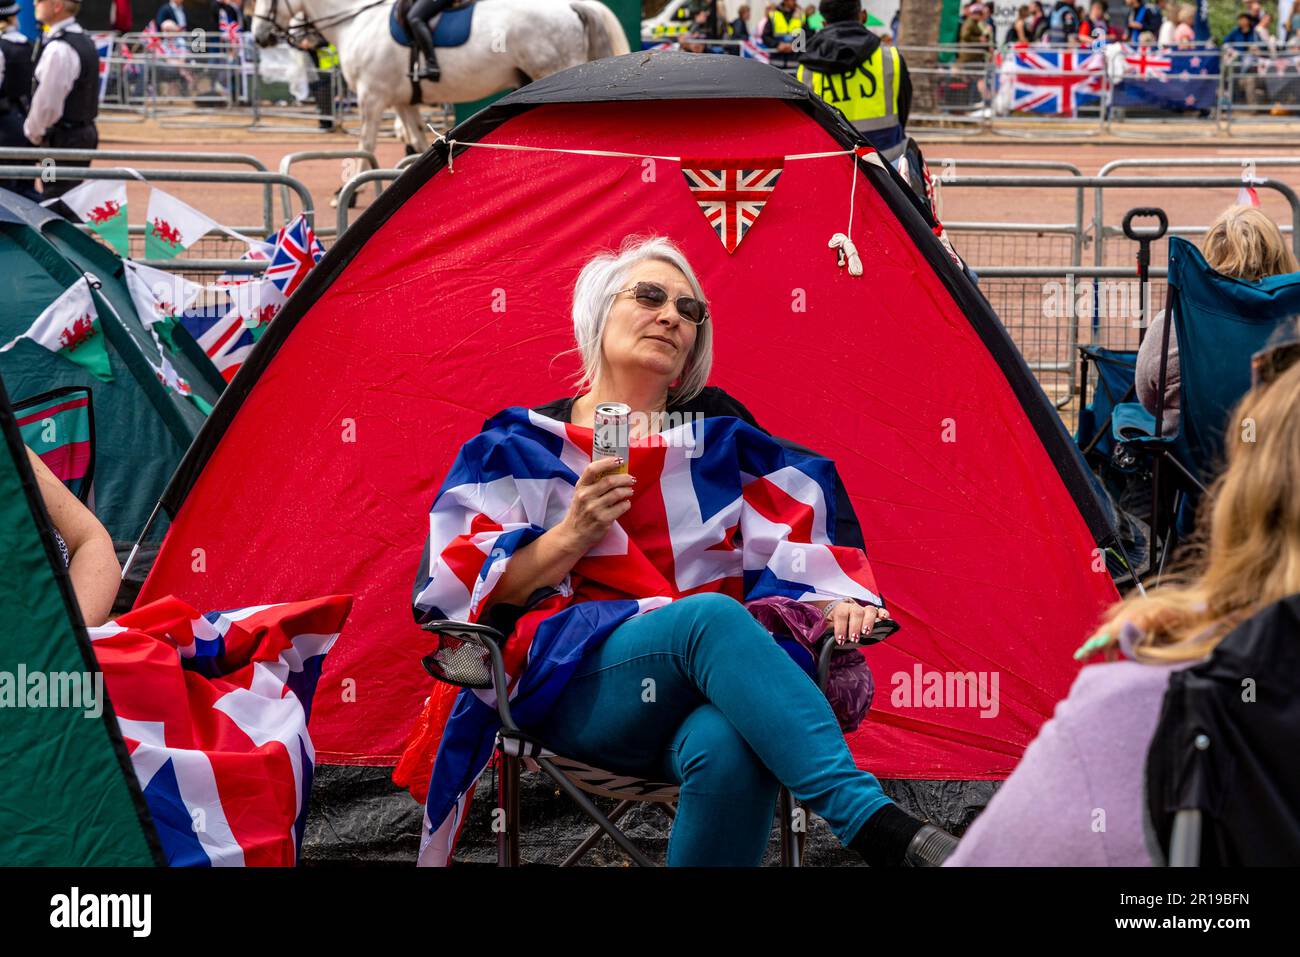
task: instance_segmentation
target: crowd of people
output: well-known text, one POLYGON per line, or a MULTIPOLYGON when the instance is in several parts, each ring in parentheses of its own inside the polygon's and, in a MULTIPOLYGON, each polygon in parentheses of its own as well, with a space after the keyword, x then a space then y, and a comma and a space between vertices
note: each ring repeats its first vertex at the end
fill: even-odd
MULTIPOLYGON (((954 36, 941 39, 973 47, 962 55, 968 59, 984 57, 999 46, 1026 44, 1077 47, 1109 42, 1123 42, 1133 46, 1169 48, 1191 48, 1216 41, 1212 36, 1197 36, 1197 5, 1187 0, 1126 0, 1126 13, 1124 17, 1112 16, 1109 4, 1101 0, 1081 4, 1068 0, 1036 0, 1018 7, 1015 18, 999 37, 992 21, 992 4, 977 0, 963 7, 961 22, 954 36)), ((1277 54, 1288 49, 1300 53, 1300 8, 1290 14, 1280 27, 1259 0, 1244 0, 1233 29, 1216 40, 1233 51, 1255 48, 1277 54)))
MULTIPOLYGON (((673 19, 682 26, 679 43, 688 52, 719 52, 740 53, 739 44, 751 40, 779 55, 772 61, 785 66, 788 55, 799 52, 795 49, 796 37, 802 33, 804 43, 827 25, 826 17, 817 5, 788 0, 766 3, 762 11, 761 26, 751 30, 753 8, 746 3, 736 8, 734 17, 728 19, 720 0, 692 0, 676 9, 673 19)), ((885 42, 892 43, 894 30, 881 24, 872 30, 885 42)), ((861 9, 855 19, 864 25, 868 19, 867 10, 861 9)))

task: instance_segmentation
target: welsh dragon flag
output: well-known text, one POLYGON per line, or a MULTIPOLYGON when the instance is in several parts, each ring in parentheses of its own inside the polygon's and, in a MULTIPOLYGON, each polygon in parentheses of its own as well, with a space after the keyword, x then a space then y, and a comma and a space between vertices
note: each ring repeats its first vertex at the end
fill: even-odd
POLYGON ((191 307, 202 292, 203 287, 179 275, 136 263, 130 260, 123 260, 128 289, 141 322, 154 333, 172 345, 171 332, 180 316, 191 307))
POLYGON ((156 188, 152 188, 146 217, 145 258, 154 260, 174 258, 213 229, 224 229, 217 222, 173 196, 156 188))
POLYGON ((59 197, 66 206, 123 257, 130 255, 127 214, 127 192, 125 183, 100 180, 88 180, 59 197))
POLYGON ((92 374, 103 381, 113 381, 108 355, 88 282, 84 275, 44 310, 29 329, 0 348, 0 352, 8 351, 22 339, 27 339, 84 367, 92 374))

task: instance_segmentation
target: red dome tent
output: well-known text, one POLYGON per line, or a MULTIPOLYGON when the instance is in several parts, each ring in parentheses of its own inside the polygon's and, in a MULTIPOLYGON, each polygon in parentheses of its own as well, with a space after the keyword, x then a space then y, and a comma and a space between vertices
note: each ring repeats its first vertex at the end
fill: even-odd
POLYGON ((431 683, 417 663, 428 644, 413 624, 408 604, 433 498, 460 444, 497 410, 572 394, 570 295, 578 269, 597 248, 616 246, 630 233, 666 235, 680 245, 702 278, 716 324, 713 382, 741 400, 767 429, 835 458, 858 514, 877 578, 902 631, 867 653, 879 687, 871 718, 849 741, 861 763, 885 778, 972 780, 1005 777, 1075 675, 1072 654, 1116 592, 1093 554, 1111 533, 1067 433, 989 305, 947 254, 898 176, 869 157, 856 162, 845 152, 863 141, 836 113, 778 70, 736 57, 667 53, 600 60, 530 84, 454 130, 452 163, 442 142, 425 154, 340 239, 275 320, 218 404, 162 499, 172 524, 139 601, 174 593, 199 606, 219 608, 345 592, 356 595, 348 635, 332 653, 315 700, 311 730, 322 763, 392 765, 431 683), (685 184, 678 156, 726 159, 786 157, 778 185, 740 246, 730 255, 685 184), (997 705, 958 707, 922 694, 927 675, 980 673, 997 682, 997 705), (864 265, 858 278, 840 266, 827 241, 847 226, 851 191, 854 240, 864 265), (468 144, 510 144, 531 150, 476 148, 468 144))

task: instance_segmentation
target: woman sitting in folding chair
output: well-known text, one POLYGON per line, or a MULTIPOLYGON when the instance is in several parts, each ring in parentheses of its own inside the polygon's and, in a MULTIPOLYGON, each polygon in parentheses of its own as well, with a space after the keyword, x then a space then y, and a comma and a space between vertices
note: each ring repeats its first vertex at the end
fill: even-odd
MULTIPOLYGON (((1201 245, 1207 264, 1222 275, 1248 282, 1255 282, 1266 277, 1300 271, 1295 255, 1277 225, 1257 207, 1235 205, 1222 212, 1209 228, 1201 245)), ((1138 401, 1155 416, 1159 404, 1161 347, 1164 324, 1169 318, 1163 310, 1153 320, 1138 350, 1135 383, 1138 401)), ((1180 419, 1181 381, 1177 337, 1174 333, 1170 338, 1165 377, 1165 391, 1162 433, 1168 436, 1177 432, 1180 419)))
MULTIPOLYGON (((876 778, 856 767, 827 699, 741 602, 774 595, 796 599, 822 611, 837 641, 866 634, 886 615, 863 550, 833 544, 835 467, 828 459, 793 451, 759 428, 736 400, 705 386, 711 366, 713 329, 703 291, 684 255, 665 239, 628 240, 619 254, 596 255, 579 273, 572 313, 587 392, 537 409, 507 408, 462 448, 432 508, 431 533, 415 588, 415 617, 493 623, 512 634, 504 649, 513 718, 549 748, 613 771, 679 783, 679 802, 668 851, 669 865, 758 865, 768 842, 778 790, 783 784, 871 864, 939 863, 953 847, 951 836, 904 813, 884 795, 876 778), (594 416, 604 403, 623 403, 631 409, 627 459, 592 454, 594 416)), ((435 695, 424 717, 423 748, 439 743, 428 798, 421 862, 445 864, 472 785, 487 763, 498 722, 491 694, 465 690, 442 728, 450 699, 435 695)))
POLYGON ((1144 775, 1150 746, 1172 671, 1203 661, 1233 629, 1270 605, 1300 592, 1300 432, 1300 340, 1292 323, 1271 349, 1256 357, 1256 387, 1243 398, 1231 421, 1254 423, 1253 438, 1228 442, 1228 463, 1200 516, 1208 544, 1177 582, 1129 598, 1113 608, 1097 634, 1075 654, 1082 658, 1104 651, 1111 661, 1082 669, 1067 697, 1027 749, 1019 765, 967 833, 946 866, 1151 866, 1151 845, 1144 831, 1144 775))

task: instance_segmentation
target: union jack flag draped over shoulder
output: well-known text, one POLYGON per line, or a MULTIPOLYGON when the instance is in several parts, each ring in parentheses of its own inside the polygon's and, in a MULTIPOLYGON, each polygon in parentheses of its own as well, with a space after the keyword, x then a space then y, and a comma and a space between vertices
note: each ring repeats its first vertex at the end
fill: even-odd
POLYGON ((783 169, 783 157, 769 157, 757 159, 724 160, 720 159, 681 159, 681 167, 687 185, 697 203, 729 253, 733 253, 755 223, 774 190, 783 169))
MULTIPOLYGON (((503 651, 513 713, 521 727, 539 722, 551 709, 585 650, 604 640, 619 624, 693 593, 718 592, 742 601, 777 595, 805 601, 847 598, 882 606, 866 554, 861 549, 835 545, 836 477, 832 461, 789 448, 763 431, 733 417, 693 418, 629 448, 629 469, 638 480, 630 508, 559 584, 523 613, 503 651)), ((480 621, 514 554, 560 521, 567 512, 579 475, 592 459, 592 429, 558 421, 517 406, 497 414, 460 450, 431 508, 429 536, 413 593, 416 620, 480 621)), ((499 725, 492 692, 465 690, 456 695, 434 694, 426 708, 424 746, 437 754, 429 784, 420 863, 437 866, 447 863, 474 784, 490 759, 499 725)))

